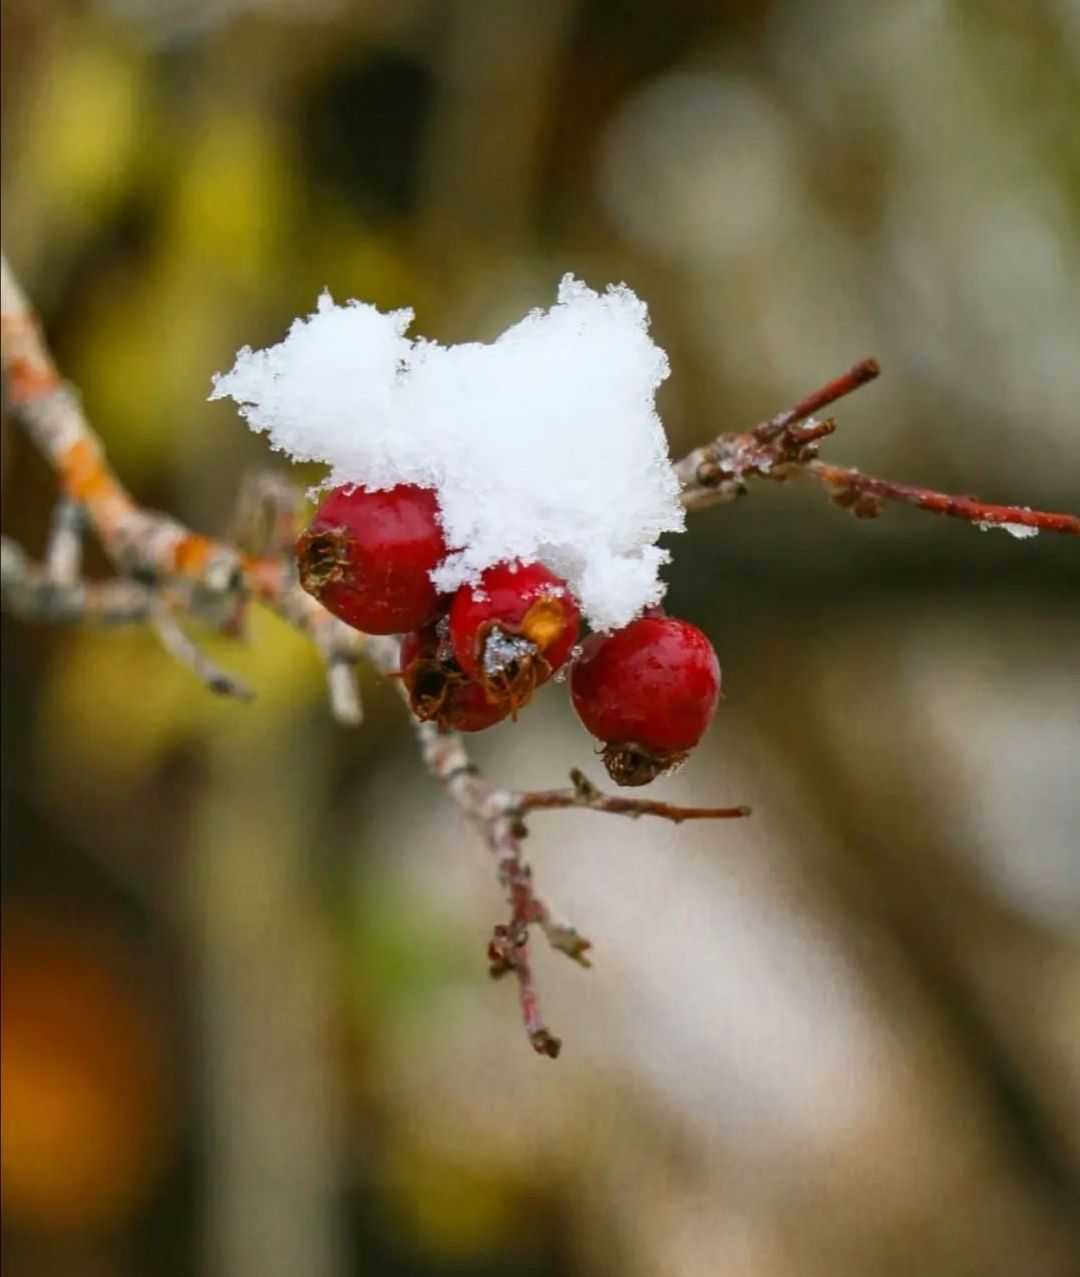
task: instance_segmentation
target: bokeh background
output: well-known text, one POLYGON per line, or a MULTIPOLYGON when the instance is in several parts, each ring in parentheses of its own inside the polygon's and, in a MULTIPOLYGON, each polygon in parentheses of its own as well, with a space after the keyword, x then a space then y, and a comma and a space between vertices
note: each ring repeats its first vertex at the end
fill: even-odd
MULTIPOLYGON (((4 621, 3 1231, 9 1277, 348 1277, 890 1277, 1065 1277, 1080 1266, 1080 571, 1074 542, 1013 539, 903 509, 857 524, 808 487, 766 485, 735 506, 702 513, 673 547, 670 605, 714 636, 728 693, 707 746, 657 793, 683 802, 752 802, 752 821, 676 829, 578 813, 537 817, 528 848, 542 887, 596 944, 590 973, 536 947, 545 1008, 566 1049, 555 1065, 528 1050, 511 987, 487 983, 484 942, 503 909, 484 848, 423 772, 394 693, 365 677, 366 725, 350 732, 332 723, 315 654, 270 619, 214 654, 258 688, 251 707, 214 700, 143 632, 46 631, 4 621)), ((1080 493, 1080 9, 1074 0, 356 0, 3 0, 3 216, 6 245, 119 471, 138 497, 209 531, 225 530, 242 476, 272 459, 208 385, 241 344, 274 342, 320 291, 418 310, 417 331, 446 341, 492 337, 574 271, 596 286, 624 279, 645 298, 675 370, 660 399, 673 450, 762 418, 869 353, 886 375, 841 407, 830 456, 896 478, 1068 510, 1080 493)), ((546 787, 597 761, 557 687, 522 718, 477 742, 477 755, 501 783, 546 787)), ((55 486, 43 463, 13 434, 4 447, 4 530, 40 553, 55 486)))

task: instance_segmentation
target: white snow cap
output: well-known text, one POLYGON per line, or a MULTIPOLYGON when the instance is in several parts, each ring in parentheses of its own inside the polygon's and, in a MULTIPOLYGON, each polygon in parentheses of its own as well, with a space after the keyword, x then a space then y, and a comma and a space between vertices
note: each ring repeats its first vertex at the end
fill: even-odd
POLYGON ((249 425, 297 461, 323 460, 329 467, 326 484, 383 489, 407 482, 436 490, 449 554, 432 575, 438 588, 450 592, 500 561, 540 561, 569 582, 593 628, 618 628, 664 596, 658 570, 669 556, 655 544, 661 533, 684 528, 678 485, 653 399, 669 370, 667 356, 649 337, 647 307, 623 284, 599 294, 567 274, 550 311, 535 310, 491 343, 448 346, 405 336, 414 314, 408 309, 385 314, 356 300, 339 307, 324 292, 313 315, 294 321, 284 342, 260 352, 242 348, 230 373, 215 375, 212 398, 234 398, 249 425))

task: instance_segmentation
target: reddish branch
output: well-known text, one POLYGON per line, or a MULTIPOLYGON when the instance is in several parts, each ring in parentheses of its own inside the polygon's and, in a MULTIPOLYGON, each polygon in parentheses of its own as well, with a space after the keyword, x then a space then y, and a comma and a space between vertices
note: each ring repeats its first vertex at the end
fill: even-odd
POLYGON ((983 526, 990 525, 1012 526, 1057 532, 1065 535, 1080 536, 1080 517, 1071 514, 1037 511, 1022 507, 985 503, 969 497, 947 494, 917 486, 899 483, 866 475, 854 469, 814 460, 802 467, 802 472, 823 484, 836 502, 860 517, 875 517, 886 501, 901 503, 983 526))
POLYGON ((782 481, 793 475, 804 475, 823 484, 835 502, 860 517, 875 517, 890 500, 963 520, 981 526, 1008 525, 1080 536, 1080 518, 1072 514, 1038 511, 1022 506, 993 504, 862 474, 854 469, 818 461, 819 444, 836 430, 833 419, 816 420, 813 415, 879 376, 878 362, 868 358, 774 417, 745 432, 723 434, 684 457, 675 467, 683 485, 683 504, 692 510, 730 501, 744 492, 747 479, 756 477, 782 481))
POLYGON ((661 818, 677 824, 689 820, 710 820, 743 818, 751 815, 751 808, 745 805, 714 808, 680 806, 656 800, 646 800, 606 794, 597 789, 576 767, 570 771, 571 788, 565 789, 527 792, 519 795, 518 810, 523 814, 534 811, 577 808, 637 818, 647 816, 661 818))
MULTIPOLYGON (((214 689, 245 697, 247 689, 209 662, 179 624, 188 616, 228 633, 237 633, 249 602, 268 607, 315 643, 326 662, 332 707, 340 720, 359 722, 360 708, 352 667, 361 655, 385 676, 397 673, 399 641, 362 636, 330 615, 297 584, 292 555, 299 510, 297 494, 280 476, 260 476, 242 489, 232 537, 223 542, 193 532, 171 517, 139 507, 115 475, 74 391, 61 380, 38 324, 5 259, 1 259, 0 322, 6 401, 57 473, 61 491, 43 565, 34 565, 14 542, 3 540, 2 585, 4 606, 26 618, 50 622, 150 623, 167 649, 214 689), (119 574, 114 580, 80 581, 82 535, 88 526, 95 532, 119 574)), ((539 927, 551 946, 587 967, 590 942, 557 916, 537 892, 522 850, 526 815, 536 811, 577 808, 632 817, 648 816, 671 821, 729 819, 750 815, 748 807, 694 808, 601 793, 578 771, 571 772, 571 788, 520 793, 495 789, 479 774, 457 736, 440 733, 431 723, 414 724, 427 768, 482 834, 493 856, 510 911, 508 920, 496 926, 487 951, 492 976, 514 975, 528 1038, 537 1052, 554 1058, 561 1045, 542 1020, 528 941, 531 927, 539 927)), ((980 524, 1010 524, 1074 534, 1080 530, 1077 517, 984 503, 878 479, 817 460, 818 445, 835 430, 835 421, 813 416, 878 375, 878 365, 868 359, 786 410, 746 432, 722 434, 676 464, 688 510, 728 501, 742 492, 749 477, 779 479, 801 473, 822 483, 837 502, 864 516, 879 513, 885 501, 896 501, 980 524)))

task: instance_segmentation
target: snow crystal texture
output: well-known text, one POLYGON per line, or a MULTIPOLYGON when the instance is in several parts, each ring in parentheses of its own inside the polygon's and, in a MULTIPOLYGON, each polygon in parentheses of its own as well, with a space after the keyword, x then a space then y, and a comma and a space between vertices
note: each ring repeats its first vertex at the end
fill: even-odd
POLYGON ((653 394, 670 371, 666 354, 649 338, 647 308, 626 286, 611 286, 601 295, 567 275, 551 310, 535 310, 492 342, 447 346, 406 336, 414 314, 408 309, 386 314, 355 300, 339 307, 324 292, 314 314, 294 322, 284 342, 262 351, 242 348, 230 373, 215 376, 212 398, 232 397, 250 426, 295 460, 327 463, 327 485, 353 484, 378 490, 409 482, 436 490, 449 554, 432 575, 438 588, 450 592, 502 560, 540 561, 569 581, 591 626, 601 630, 622 626, 664 595, 658 572, 668 555, 655 544, 661 533, 682 530, 685 515, 653 394))

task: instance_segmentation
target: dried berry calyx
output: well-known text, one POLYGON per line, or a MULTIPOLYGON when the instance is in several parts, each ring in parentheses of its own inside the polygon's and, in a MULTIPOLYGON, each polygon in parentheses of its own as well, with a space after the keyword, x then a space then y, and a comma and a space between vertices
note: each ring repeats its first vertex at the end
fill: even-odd
POLYGON ((623 787, 635 787, 647 784, 661 775, 669 775, 682 766, 689 756, 689 749, 679 750, 668 750, 647 746, 635 741, 606 744, 601 754, 606 770, 615 783, 623 787))
POLYGON ((369 634, 388 634, 417 630, 435 619, 446 604, 431 582, 430 572, 446 557, 447 550, 438 518, 438 505, 434 492, 411 485, 401 485, 382 492, 348 486, 337 488, 327 496, 297 543, 297 560, 301 585, 336 617, 369 634))
POLYGON ((593 634, 584 642, 581 655, 571 671, 570 683, 573 705, 586 729, 604 743, 603 760, 612 779, 621 786, 640 786, 678 767, 705 733, 715 711, 721 688, 720 668, 711 642, 696 626, 653 612, 610 634, 593 634))
POLYGON ((453 658, 442 623, 405 635, 402 641, 400 670, 413 712, 422 721, 433 721, 444 730, 474 732, 486 729, 505 718, 510 707, 492 702, 478 682, 467 677, 453 658))
POLYGON ((540 564, 500 564, 486 570, 476 586, 464 586, 456 594, 449 613, 449 633, 454 656, 464 673, 482 685, 489 700, 514 713, 528 703, 537 687, 548 680, 565 663, 576 642, 581 621, 578 606, 565 582, 540 564))

